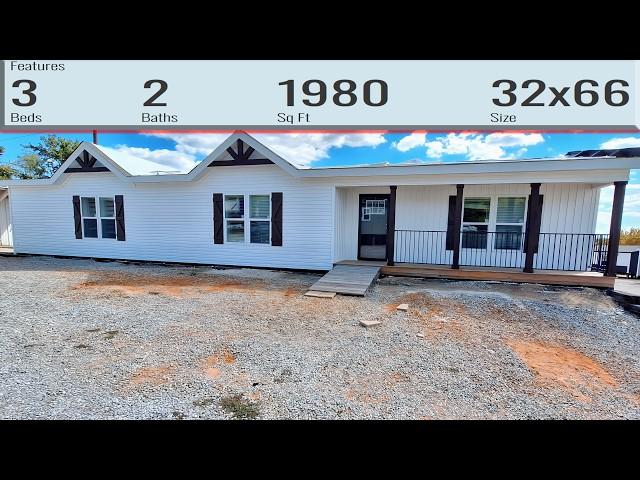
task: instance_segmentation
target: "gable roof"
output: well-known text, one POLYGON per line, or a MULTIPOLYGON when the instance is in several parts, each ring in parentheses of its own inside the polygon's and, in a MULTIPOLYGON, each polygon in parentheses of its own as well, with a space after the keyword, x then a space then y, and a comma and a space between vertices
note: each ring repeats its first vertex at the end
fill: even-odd
POLYGON ((67 169, 75 164, 78 157, 86 151, 112 173, 124 181, 130 183, 187 182, 199 179, 211 164, 221 160, 228 165, 232 164, 228 150, 240 141, 252 148, 257 155, 265 158, 292 176, 312 178, 325 177, 360 177, 365 176, 498 173, 538 172, 584 170, 627 170, 640 167, 640 149, 634 148, 605 151, 590 150, 569 152, 565 157, 551 158, 468 161, 443 163, 364 165, 359 166, 312 168, 300 168, 280 156, 245 132, 236 131, 226 139, 210 154, 190 171, 186 173, 159 175, 133 175, 123 168, 120 164, 94 144, 83 141, 51 178, 45 179, 3 181, 3 186, 22 185, 46 185, 58 182, 67 174, 67 169))
POLYGON ((238 131, 231 135, 210 154, 197 165, 188 175, 194 175, 194 179, 202 175, 206 169, 211 163, 219 158, 226 152, 228 148, 232 146, 239 140, 245 143, 290 174, 298 177, 300 169, 288 161, 278 155, 270 149, 246 133, 238 131))

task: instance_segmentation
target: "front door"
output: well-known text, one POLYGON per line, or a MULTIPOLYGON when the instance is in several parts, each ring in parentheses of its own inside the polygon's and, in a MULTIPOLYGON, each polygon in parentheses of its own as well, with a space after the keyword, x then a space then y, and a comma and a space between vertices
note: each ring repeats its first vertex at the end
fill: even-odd
POLYGON ((358 252, 358 259, 367 260, 386 260, 387 222, 388 215, 389 195, 379 194, 374 195, 370 194, 361 194, 359 202, 359 229, 358 252))

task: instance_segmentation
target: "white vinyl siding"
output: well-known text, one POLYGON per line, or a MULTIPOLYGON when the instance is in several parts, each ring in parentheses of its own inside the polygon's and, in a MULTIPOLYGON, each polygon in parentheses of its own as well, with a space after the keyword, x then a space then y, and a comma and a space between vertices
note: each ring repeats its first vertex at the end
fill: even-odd
POLYGON ((327 270, 332 267, 333 217, 333 185, 295 178, 275 165, 252 166, 209 168, 197 182, 145 184, 133 185, 126 183, 109 173, 67 174, 63 182, 46 187, 28 186, 11 187, 16 215, 20 220, 15 233, 16 252, 95 257, 226 265, 327 270), (213 213, 212 192, 263 194, 267 192, 283 192, 283 246, 243 243, 212 244, 213 232, 213 213), (110 197, 115 193, 124 195, 127 242, 75 241, 72 196, 110 197), (260 184, 260 189, 252 193, 251 187, 260 184))

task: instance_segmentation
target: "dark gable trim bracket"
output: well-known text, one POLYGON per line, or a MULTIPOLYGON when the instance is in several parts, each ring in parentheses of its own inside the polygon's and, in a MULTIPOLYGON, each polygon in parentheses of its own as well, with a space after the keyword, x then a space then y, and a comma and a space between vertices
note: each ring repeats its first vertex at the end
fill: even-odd
POLYGON ((95 172, 109 172, 110 170, 106 167, 94 167, 97 159, 91 155, 85 149, 81 154, 76 160, 80 167, 70 167, 65 170, 65 173, 72 173, 95 172))
POLYGON ((74 167, 70 167, 65 170, 65 173, 73 173, 94 172, 110 172, 110 170, 106 167, 81 168, 74 167))
POLYGON ((267 159, 252 159, 248 158, 254 153, 255 149, 249 146, 245 151, 245 143, 239 139, 237 141, 237 151, 230 147, 225 150, 232 156, 233 160, 213 161, 207 166, 209 167, 240 166, 261 165, 272 164, 274 163, 267 159))
POLYGON ((241 166, 260 165, 273 164, 273 162, 267 159, 250 159, 252 160, 235 161, 237 160, 214 161, 209 164, 208 167, 213 167, 236 166, 241 166))

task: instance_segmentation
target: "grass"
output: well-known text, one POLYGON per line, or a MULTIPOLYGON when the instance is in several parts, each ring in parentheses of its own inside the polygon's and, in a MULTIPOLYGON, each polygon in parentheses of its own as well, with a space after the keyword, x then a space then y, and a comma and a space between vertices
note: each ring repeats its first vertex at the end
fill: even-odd
POLYGON ((102 334, 103 335, 105 339, 112 339, 120 332, 116 330, 113 331, 107 331, 102 334))
POLYGON ((234 395, 225 397, 220 400, 219 404, 224 411, 233 415, 234 418, 241 419, 255 419, 259 414, 259 409, 258 405, 245 399, 240 395, 234 395))
POLYGON ((211 398, 203 398, 205 399, 201 399, 193 401, 193 405, 195 406, 204 407, 209 406, 215 403, 215 400, 211 398))

